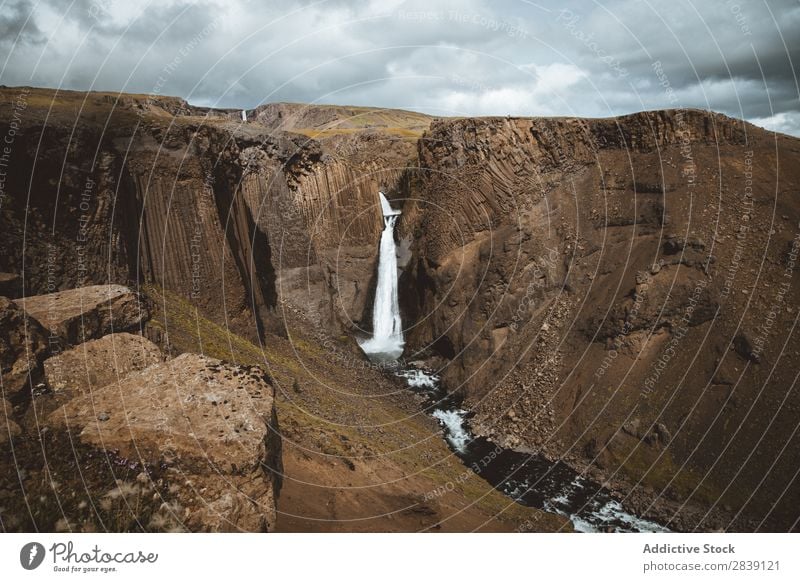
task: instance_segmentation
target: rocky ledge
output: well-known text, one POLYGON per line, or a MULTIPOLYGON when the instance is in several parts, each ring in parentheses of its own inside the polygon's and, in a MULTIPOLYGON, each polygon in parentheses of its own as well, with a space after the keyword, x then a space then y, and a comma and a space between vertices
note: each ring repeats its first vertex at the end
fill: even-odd
POLYGON ((91 339, 100 337, 114 331, 129 331, 135 329, 149 317, 149 310, 137 294, 127 287, 120 285, 94 285, 54 293, 23 298, 18 302, 28 315, 36 319, 54 335, 73 345, 91 339))
POLYGON ((274 402, 275 394, 270 377, 258 366, 239 366, 189 352, 167 361, 160 348, 144 337, 127 332, 108 333, 115 329, 132 329, 146 322, 150 314, 138 296, 125 286, 111 285, 82 288, 14 301, 1 297, 3 384, 5 398, 0 403, 0 522, 6 531, 273 531, 276 521, 276 505, 282 474, 281 445, 274 402), (74 346, 62 351, 63 344, 74 346))
POLYGON ((275 500, 280 484, 280 441, 273 404, 274 392, 268 377, 259 368, 230 365, 215 359, 193 354, 183 354, 174 359, 131 374, 121 381, 75 398, 50 416, 51 427, 64 427, 83 443, 144 468, 137 481, 156 490, 159 484, 153 480, 148 469, 158 467, 164 471, 163 478, 172 483, 166 501, 170 516, 183 528, 193 531, 268 531, 274 525, 276 517, 275 500))

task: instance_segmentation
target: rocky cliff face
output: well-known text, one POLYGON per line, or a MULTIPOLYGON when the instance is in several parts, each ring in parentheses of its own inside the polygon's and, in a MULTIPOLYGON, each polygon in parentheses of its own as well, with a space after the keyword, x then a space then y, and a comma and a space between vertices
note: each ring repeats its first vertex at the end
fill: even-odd
POLYGON ((88 284, 117 283, 156 283, 185 297, 233 329, 255 337, 259 331, 281 329, 281 315, 275 312, 280 294, 320 318, 326 328, 342 329, 361 319, 375 253, 374 244, 381 227, 375 191, 380 187, 398 193, 409 162, 415 157, 415 140, 403 135, 380 135, 368 131, 342 135, 335 131, 295 128, 298 132, 315 130, 315 138, 271 128, 269 122, 245 124, 233 120, 233 113, 196 109, 177 99, 76 93, 29 89, 20 121, 8 105, 16 92, 3 89, 0 131, 17 128, 4 188, 1 272, 25 275, 15 280, 11 295, 35 295, 88 284), (368 154, 380 148, 379 157, 368 154))
MULTIPOLYGON (((399 194, 403 189, 407 173, 406 160, 384 159, 365 161, 325 154, 309 172, 298 177, 294 189, 283 186, 266 198, 269 207, 264 210, 266 227, 274 243, 274 262, 277 275, 276 286, 281 297, 321 323, 325 330, 357 332, 365 312, 370 308, 376 257, 376 245, 382 226, 376 193, 380 188, 399 194)), ((263 175, 254 174, 243 183, 243 191, 254 200, 265 200, 258 192, 264 192, 263 175)), ((393 146, 401 150, 410 149, 410 143, 399 141, 393 146)))
MULTIPOLYGON (((800 142, 724 116, 697 111, 665 111, 601 120, 557 119, 464 119, 435 122, 420 142, 420 186, 405 227, 414 230, 412 269, 405 278, 406 313, 413 314, 412 346, 433 348, 451 390, 460 390, 476 413, 478 430, 510 446, 542 450, 591 468, 598 478, 627 479, 646 492, 645 506, 655 500, 730 510, 730 523, 744 515, 781 530, 791 526, 798 514, 782 491, 800 494, 788 468, 798 466, 794 416, 799 404, 790 363, 800 351, 792 330, 799 298, 796 258, 800 241, 800 204, 798 200, 800 142)), ((701 511, 689 527, 709 525, 701 511)))
MULTIPOLYGON (((296 357, 298 348, 326 355, 342 336, 368 332, 381 220, 375 193, 381 187, 404 213, 397 231, 402 252, 401 300, 410 356, 439 366, 447 388, 464 396, 478 431, 505 445, 561 457, 620 490, 630 504, 661 511, 668 520, 680 509, 682 528, 788 529, 797 519, 795 469, 800 463, 795 429, 798 404, 790 362, 800 351, 792 332, 798 300, 796 264, 800 242, 798 140, 770 134, 746 123, 701 111, 651 112, 605 120, 489 118, 436 120, 400 111, 279 104, 257 108, 241 123, 237 112, 197 109, 178 99, 28 90, 22 112, 8 108, 18 90, 1 89, 0 133, 18 127, 3 183, 0 284, 8 297, 37 295, 92 284, 143 285, 182 308, 145 333, 167 347, 170 333, 190 335, 204 313, 223 353, 234 342, 226 331, 282 347, 277 359, 296 357), (321 345, 282 344, 287 318, 308 324, 304 337, 321 345)), ((3 368, 14 369, 15 394, 41 369, 46 331, 41 327, 26 357, 19 335, 9 334, 3 368)), ((9 302, 9 328, 24 327, 24 316, 9 302)), ((197 351, 208 349, 197 331, 197 351)), ((352 373, 335 367, 348 382, 352 373)))

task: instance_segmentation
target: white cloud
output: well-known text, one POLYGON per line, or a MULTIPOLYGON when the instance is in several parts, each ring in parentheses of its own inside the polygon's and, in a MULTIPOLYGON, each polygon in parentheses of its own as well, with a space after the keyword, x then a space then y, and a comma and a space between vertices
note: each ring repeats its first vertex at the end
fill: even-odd
POLYGON ((800 136, 800 115, 783 112, 766 118, 756 118, 749 120, 754 124, 769 130, 796 136, 800 136))

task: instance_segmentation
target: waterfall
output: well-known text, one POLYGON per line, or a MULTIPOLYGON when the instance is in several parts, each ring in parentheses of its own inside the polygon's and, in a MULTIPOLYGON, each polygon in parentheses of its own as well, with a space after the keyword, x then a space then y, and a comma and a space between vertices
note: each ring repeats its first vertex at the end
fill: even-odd
POLYGON ((384 229, 381 236, 379 251, 378 276, 373 311, 373 337, 361 344, 361 348, 371 357, 378 359, 396 359, 402 354, 404 342, 399 307, 396 247, 394 239, 394 226, 401 211, 393 210, 382 192, 379 193, 384 223, 384 229))
POLYGON ((373 316, 373 339, 386 341, 398 337, 402 342, 402 333, 398 302, 396 249, 394 239, 394 227, 397 217, 393 216, 384 217, 385 227, 381 237, 377 286, 376 291, 373 316))

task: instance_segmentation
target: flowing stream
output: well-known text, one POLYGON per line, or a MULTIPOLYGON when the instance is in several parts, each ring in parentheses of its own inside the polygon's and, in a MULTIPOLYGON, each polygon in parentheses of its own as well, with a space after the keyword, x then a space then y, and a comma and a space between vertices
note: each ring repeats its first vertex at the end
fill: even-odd
POLYGON ((503 448, 485 438, 472 435, 469 426, 469 412, 463 409, 457 401, 443 389, 438 376, 428 371, 410 368, 397 370, 395 374, 404 379, 409 389, 426 396, 426 409, 442 426, 446 442, 463 463, 495 488, 518 503, 569 517, 577 532, 666 532, 670 530, 657 523, 637 516, 627 511, 611 493, 596 483, 582 476, 566 464, 559 461, 552 462, 537 454, 529 454, 503 448))
MULTIPOLYGON (((426 397, 426 409, 443 426, 445 440, 466 466, 517 503, 538 508, 568 517, 578 532, 616 531, 664 532, 669 530, 658 524, 631 514, 606 489, 582 476, 561 461, 552 462, 539 455, 523 453, 503 448, 471 433, 469 426, 469 413, 443 388, 438 375, 416 368, 402 368, 399 364, 394 374, 404 379, 408 387, 426 397)), ((380 241, 378 275, 373 314, 373 336, 359 345, 373 361, 393 362, 403 354, 404 342, 398 297, 398 277, 394 226, 401 212, 393 209, 383 193, 379 193, 384 225, 380 241)))

